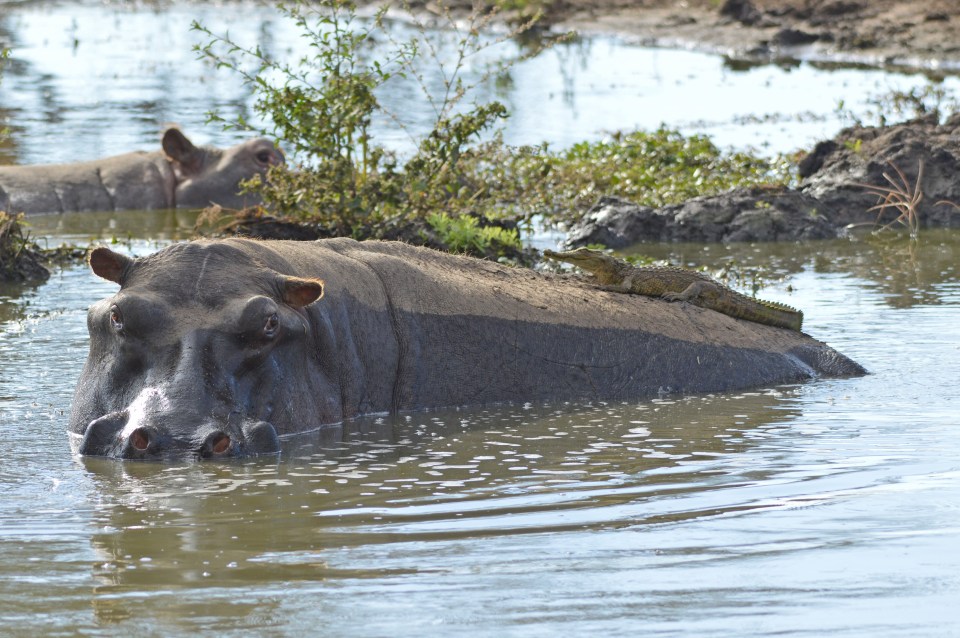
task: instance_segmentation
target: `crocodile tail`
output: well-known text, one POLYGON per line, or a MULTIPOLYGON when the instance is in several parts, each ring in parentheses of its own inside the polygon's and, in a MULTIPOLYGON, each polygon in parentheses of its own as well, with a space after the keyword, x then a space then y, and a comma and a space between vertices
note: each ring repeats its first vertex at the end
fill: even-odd
POLYGON ((776 319, 771 324, 791 329, 799 332, 802 330, 803 312, 788 305, 776 302, 762 300, 758 300, 763 306, 775 313, 776 319))

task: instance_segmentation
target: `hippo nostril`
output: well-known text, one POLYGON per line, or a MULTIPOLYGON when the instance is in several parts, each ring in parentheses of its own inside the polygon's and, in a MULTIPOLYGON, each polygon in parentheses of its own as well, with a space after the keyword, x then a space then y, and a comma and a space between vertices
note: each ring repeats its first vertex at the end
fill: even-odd
POLYGON ((231 440, 229 436, 223 433, 217 433, 212 442, 212 451, 216 454, 222 454, 228 450, 230 446, 231 440))
POLYGON ((147 430, 141 427, 134 430, 129 437, 129 442, 134 449, 141 452, 146 450, 150 444, 150 436, 147 430))
POLYGON ((223 456, 231 451, 232 443, 231 437, 222 432, 218 431, 210 434, 206 439, 201 447, 200 454, 201 458, 210 458, 216 456, 223 456))
POLYGON ((280 452, 280 444, 278 435, 274 426, 267 422, 261 421, 254 423, 245 425, 243 429, 244 438, 248 452, 252 454, 268 454, 280 452))
POLYGON ((128 416, 127 412, 116 412, 104 416, 90 422, 82 431, 83 438, 78 450, 80 455, 108 455, 113 453, 120 441, 120 432, 126 424, 128 416))

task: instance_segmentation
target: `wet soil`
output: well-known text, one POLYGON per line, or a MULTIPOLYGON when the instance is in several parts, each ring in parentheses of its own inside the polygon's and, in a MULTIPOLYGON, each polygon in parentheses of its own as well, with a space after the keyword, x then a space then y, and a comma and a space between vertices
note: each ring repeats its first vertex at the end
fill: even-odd
POLYGON ((787 57, 854 62, 883 65, 960 69, 960 41, 955 37, 960 25, 960 3, 952 0, 714 0, 555 0, 546 18, 558 28, 574 28, 581 32, 614 32, 636 37, 650 44, 689 47, 719 52, 738 57, 765 60, 787 57))
POLYGON ((38 247, 24 230, 19 217, 11 216, 0 212, 0 282, 25 283, 39 283, 45 281, 49 276, 49 272, 45 266, 46 260, 38 247))
MULTIPOLYGON (((732 57, 765 61, 786 57, 864 63, 874 65, 919 67, 934 70, 945 68, 960 70, 960 41, 954 36, 960 26, 960 3, 953 0, 545 0, 539 4, 546 6, 542 24, 557 30, 575 30, 582 33, 619 33, 651 45, 699 49, 726 54, 732 57)), ((440 3, 459 12, 469 12, 474 0, 416 0, 410 3, 414 8, 440 13, 440 3)), ((525 10, 505 11, 504 18, 517 23, 534 11, 528 6, 525 10)))
MULTIPOLYGON (((275 239, 309 241, 347 235, 351 235, 358 239, 371 239, 399 241, 418 246, 423 246, 446 252, 457 252, 484 259, 517 265, 532 266, 538 261, 538 253, 533 248, 495 242, 455 250, 423 219, 385 221, 369 227, 351 229, 352 233, 328 227, 316 222, 306 222, 282 216, 276 216, 261 208, 250 208, 238 211, 224 211, 208 209, 206 219, 201 218, 195 229, 198 234, 213 237, 246 237, 256 239, 275 239)), ((477 219, 478 227, 497 227, 507 230, 518 230, 518 224, 510 220, 493 219, 477 214, 471 214, 477 219)))

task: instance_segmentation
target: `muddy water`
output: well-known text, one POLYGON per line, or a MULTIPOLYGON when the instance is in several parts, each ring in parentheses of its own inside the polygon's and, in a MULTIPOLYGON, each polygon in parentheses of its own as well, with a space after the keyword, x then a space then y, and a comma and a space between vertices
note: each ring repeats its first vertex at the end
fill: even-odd
MULTIPOLYGON (((774 246, 674 246, 670 252, 678 262, 697 258, 736 270, 762 264, 784 280, 761 294, 805 309, 807 330, 865 364, 873 374, 862 379, 821 381, 734 395, 671 397, 641 403, 520 405, 366 419, 286 441, 284 457, 225 464, 124 463, 71 457, 63 416, 86 349, 85 307, 114 288, 73 267, 34 291, 4 291, 0 304, 0 425, 7 441, 0 456, 0 622, 20 634, 244 635, 252 630, 269 635, 405 636, 440 635, 634 635, 639 628, 655 635, 949 635, 960 630, 955 602, 960 592, 960 438, 957 433, 960 322, 959 234, 925 233, 918 245, 836 242, 774 246)), ((144 222, 160 237, 176 236, 175 218, 144 222)), ((132 239, 124 245, 136 254, 152 251, 155 244, 132 239)), ((36 232, 52 232, 57 220, 39 220, 36 232)))
MULTIPOLYGON (((960 404, 960 233, 925 233, 918 242, 645 247, 652 255, 741 273, 760 266, 779 281, 759 294, 803 308, 806 330, 864 364, 873 374, 861 379, 820 381, 735 395, 672 397, 642 403, 521 405, 367 419, 287 441, 283 457, 226 464, 119 463, 71 457, 64 417, 86 350, 85 308, 114 289, 79 268, 67 268, 36 289, 0 288, 0 593, 0 635, 319 635, 346 636, 763 635, 924 636, 960 633, 960 438, 956 427, 960 404)), ((249 98, 236 86, 191 60, 185 25, 195 16, 281 43, 282 28, 251 4, 242 12, 211 6, 16 5, 0 9, 0 34, 17 48, 0 100, 15 129, 4 159, 25 163, 82 159, 150 145, 162 120, 179 120, 188 131, 199 128, 210 103, 240 110, 249 98)), ((829 118, 835 92, 920 79, 869 72, 829 73, 809 67, 733 72, 713 57, 632 48, 598 39, 550 54, 540 66, 517 72, 511 93, 513 140, 569 143, 606 128, 704 123, 730 143, 769 141, 772 148, 791 147, 837 124, 829 118), (744 128, 739 116, 787 113, 744 128)), ((33 233, 50 241, 101 239, 140 255, 189 234, 190 213, 157 213, 36 218, 33 233)), ((206 126, 207 139, 225 144, 231 137, 206 126)))

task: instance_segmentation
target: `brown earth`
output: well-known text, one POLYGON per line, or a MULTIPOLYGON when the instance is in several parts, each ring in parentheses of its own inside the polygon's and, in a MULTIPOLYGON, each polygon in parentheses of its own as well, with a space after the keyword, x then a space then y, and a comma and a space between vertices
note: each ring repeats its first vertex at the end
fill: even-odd
POLYGON ((0 211, 0 282, 27 283, 38 283, 46 280, 49 276, 49 272, 44 265, 45 261, 39 249, 30 239, 23 229, 21 216, 11 216, 0 211))
POLYGON ((637 37, 652 44, 689 47, 726 53, 738 57, 766 59, 788 56, 816 60, 833 60, 878 64, 960 69, 960 3, 955 0, 724 0, 559 0, 550 18, 560 27, 572 27, 584 32, 616 32, 637 37))
MULTIPOLYGON (((801 59, 954 70, 960 70, 960 1, 947 0, 540 0, 546 8, 543 23, 559 30, 574 30, 584 33, 615 33, 634 38, 651 45, 699 49, 760 61, 788 57, 801 59)), ((469 10, 474 0, 412 0, 413 8, 439 12, 441 4, 457 11, 469 10)), ((513 22, 522 17, 522 12, 506 11, 504 16, 513 22)))

